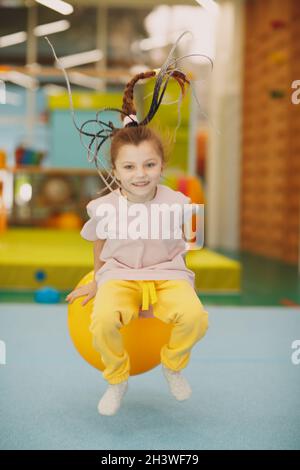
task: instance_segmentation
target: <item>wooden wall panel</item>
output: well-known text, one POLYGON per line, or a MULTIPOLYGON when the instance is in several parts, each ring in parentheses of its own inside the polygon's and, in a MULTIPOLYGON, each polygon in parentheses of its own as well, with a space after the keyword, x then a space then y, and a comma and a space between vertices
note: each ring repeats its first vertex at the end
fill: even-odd
POLYGON ((300 80, 300 0, 248 0, 246 8, 246 30, 244 82, 243 129, 243 153, 241 191, 241 249, 291 263, 297 263, 299 255, 300 184, 300 105, 294 105, 291 101, 292 90, 291 85, 294 80, 300 80), (279 20, 284 24, 275 26, 273 22, 279 20))

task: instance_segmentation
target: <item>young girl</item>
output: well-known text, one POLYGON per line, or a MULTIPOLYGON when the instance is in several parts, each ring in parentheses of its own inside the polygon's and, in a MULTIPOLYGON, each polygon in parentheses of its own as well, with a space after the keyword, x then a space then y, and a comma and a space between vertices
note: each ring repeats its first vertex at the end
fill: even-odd
MULTIPOLYGON (((194 289, 194 273, 186 267, 184 257, 187 247, 183 237, 165 239, 159 231, 159 237, 125 237, 119 225, 115 224, 115 229, 105 232, 99 228, 102 208, 109 207, 113 209, 113 222, 120 221, 119 217, 122 207, 130 208, 133 204, 142 207, 147 221, 151 221, 153 207, 173 207, 174 204, 181 208, 190 202, 190 198, 161 184, 160 181, 166 162, 163 146, 160 137, 146 125, 159 107, 161 100, 156 97, 156 109, 151 108, 143 124, 138 122, 133 101, 134 85, 138 80, 156 76, 157 70, 136 75, 127 85, 124 93, 122 113, 124 127, 112 132, 110 153, 112 173, 118 186, 113 190, 111 185, 109 193, 89 202, 87 211, 90 218, 81 231, 82 238, 94 242, 94 280, 89 284, 74 290, 65 298, 70 302, 81 296, 85 296, 82 306, 94 298, 90 329, 93 335, 93 345, 100 355, 105 368, 103 374, 109 385, 98 405, 98 412, 103 415, 114 415, 118 410, 128 387, 130 368, 129 356, 123 346, 120 328, 128 324, 140 314, 147 316, 151 315, 173 326, 169 341, 161 350, 162 369, 172 395, 179 401, 188 399, 191 394, 191 387, 180 371, 188 365, 192 348, 205 334, 208 327, 208 314, 205 310, 194 289)), ((164 67, 159 72, 156 84, 162 85, 161 72, 177 80, 184 94, 184 84, 189 82, 185 75, 180 71, 164 67)), ((170 232, 174 233, 174 225, 170 232)))

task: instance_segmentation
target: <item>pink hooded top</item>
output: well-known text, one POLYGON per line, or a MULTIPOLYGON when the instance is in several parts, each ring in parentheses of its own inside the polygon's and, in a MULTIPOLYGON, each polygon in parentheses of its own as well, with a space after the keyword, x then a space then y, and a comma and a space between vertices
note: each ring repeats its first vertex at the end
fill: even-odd
MULTIPOLYGON (((173 190, 166 186, 158 184, 156 194, 152 200, 141 203, 134 203, 130 201, 117 189, 106 195, 89 202, 87 206, 87 212, 90 218, 83 227, 80 233, 83 238, 89 241, 95 241, 99 239, 106 239, 99 258, 106 263, 96 272, 95 278, 98 286, 106 281, 113 279, 132 280, 187 280, 194 289, 195 273, 186 267, 184 254, 188 249, 188 245, 181 236, 167 238, 162 236, 162 224, 159 224, 159 233, 154 240, 149 228, 148 238, 140 237, 136 239, 129 238, 127 229, 125 239, 119 239, 124 231, 124 225, 120 224, 119 213, 120 207, 143 206, 143 213, 149 222, 151 228, 151 206, 156 205, 167 204, 169 208, 172 204, 181 205, 182 211, 186 208, 185 204, 190 204, 191 200, 181 192, 173 190), (105 208, 107 203, 114 210, 107 219, 116 229, 103 231, 98 224, 103 215, 100 210, 105 208)), ((171 229, 170 233, 182 226, 182 218, 179 223, 175 221, 171 222, 171 229)), ((127 220, 129 225, 132 220, 129 213, 127 220)))

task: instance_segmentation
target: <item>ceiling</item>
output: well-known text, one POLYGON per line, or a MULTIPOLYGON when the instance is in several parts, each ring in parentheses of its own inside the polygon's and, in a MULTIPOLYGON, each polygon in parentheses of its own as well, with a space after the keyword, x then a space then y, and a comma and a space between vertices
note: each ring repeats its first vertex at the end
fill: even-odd
MULTIPOLYGON (((65 0, 74 6, 78 5, 81 6, 102 6, 100 5, 111 7, 109 8, 117 7, 126 8, 130 7, 139 8, 145 8, 163 5, 195 5, 197 2, 194 0, 162 0, 164 1, 158 0, 65 0)), ((0 0, 0 7, 11 7, 26 6, 36 2, 33 0, 0 0)))
MULTIPOLYGON (((75 6, 73 14, 65 17, 71 24, 71 30, 56 35, 53 39, 58 55, 61 56, 84 51, 95 49, 96 16, 96 6, 108 6, 107 25, 107 52, 108 66, 114 66, 127 67, 136 62, 136 57, 133 61, 130 46, 134 40, 147 37, 147 33, 144 28, 144 19, 154 7, 165 5, 172 5, 197 6, 196 0, 96 0, 66 0, 75 6), (132 7, 137 11, 132 15, 132 7)), ((7 35, 19 31, 28 30, 28 12, 26 6, 37 4, 37 23, 44 24, 61 19, 62 15, 48 8, 37 3, 33 0, 0 0, 0 8, 2 12, 0 16, 0 35, 7 35)), ((26 43, 1 49, 1 56, 0 63, 23 66, 26 62, 26 43)), ((38 52, 38 64, 53 64, 52 54, 44 39, 39 38, 37 42, 38 52)), ((142 60, 147 60, 143 56, 142 60)))

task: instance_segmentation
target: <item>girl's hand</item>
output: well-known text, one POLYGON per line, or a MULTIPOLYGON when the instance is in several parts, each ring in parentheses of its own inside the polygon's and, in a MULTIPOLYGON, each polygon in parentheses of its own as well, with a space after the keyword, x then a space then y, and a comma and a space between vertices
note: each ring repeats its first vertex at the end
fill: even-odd
POLYGON ((66 300, 71 303, 78 297, 83 296, 87 296, 81 304, 83 306, 91 299, 96 296, 97 288, 97 284, 95 280, 70 292, 65 299, 66 300))

